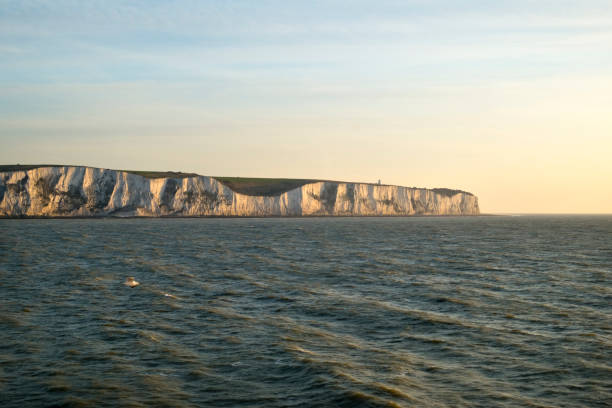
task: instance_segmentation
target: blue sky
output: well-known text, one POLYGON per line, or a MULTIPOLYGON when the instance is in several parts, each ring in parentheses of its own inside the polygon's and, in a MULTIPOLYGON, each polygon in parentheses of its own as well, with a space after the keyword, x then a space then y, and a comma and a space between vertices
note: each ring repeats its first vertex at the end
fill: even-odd
POLYGON ((391 184, 464 188, 478 194, 484 211, 585 212, 612 212, 612 166, 608 163, 612 153, 612 4, 608 1, 209 1, 0 1, 0 163, 65 163, 117 168, 193 171, 209 175, 308 177, 362 181, 382 180, 391 184), (568 195, 568 184, 579 190, 568 195))

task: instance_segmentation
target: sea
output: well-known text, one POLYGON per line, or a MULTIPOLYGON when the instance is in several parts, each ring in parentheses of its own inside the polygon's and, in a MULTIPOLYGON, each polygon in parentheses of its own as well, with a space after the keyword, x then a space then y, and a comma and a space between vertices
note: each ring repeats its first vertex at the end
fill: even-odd
POLYGON ((0 407, 611 407, 612 398, 612 216, 567 216, 392 217, 386 218, 288 218, 0 219, 0 407), (132 288, 124 284, 129 276, 141 284, 132 288))

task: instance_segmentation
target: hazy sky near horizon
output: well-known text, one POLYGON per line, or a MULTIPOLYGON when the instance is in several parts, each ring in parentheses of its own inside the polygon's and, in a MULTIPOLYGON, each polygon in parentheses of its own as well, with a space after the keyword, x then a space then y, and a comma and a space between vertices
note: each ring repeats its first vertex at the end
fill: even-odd
POLYGON ((478 194, 482 212, 612 213, 612 3, 608 1, 523 1, 382 0, 372 1, 164 1, 0 0, 0 164, 19 163, 81 164, 100 167, 148 170, 178 170, 208 175, 315 178, 387 183, 411 186, 460 188, 478 194))

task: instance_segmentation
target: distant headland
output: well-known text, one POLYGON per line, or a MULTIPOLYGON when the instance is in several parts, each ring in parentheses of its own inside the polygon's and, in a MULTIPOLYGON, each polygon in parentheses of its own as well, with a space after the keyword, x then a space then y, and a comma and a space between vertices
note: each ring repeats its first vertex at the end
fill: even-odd
POLYGON ((215 216, 254 217, 277 216, 399 216, 422 215, 476 215, 480 214, 477 197, 469 192, 444 188, 431 189, 378 184, 306 179, 220 177, 203 176, 194 173, 117 170, 79 166, 47 165, 0 165, 0 217, 10 218, 31 217, 64 217, 141 216, 158 217, 177 216, 198 217, 215 216))

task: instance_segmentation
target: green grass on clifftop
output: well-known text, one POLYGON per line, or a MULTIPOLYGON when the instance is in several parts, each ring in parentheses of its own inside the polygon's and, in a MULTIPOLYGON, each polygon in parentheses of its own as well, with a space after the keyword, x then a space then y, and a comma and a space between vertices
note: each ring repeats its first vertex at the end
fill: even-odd
POLYGON ((25 165, 17 164, 15 165, 0 165, 0 172, 22 171, 26 171, 44 167, 63 167, 60 165, 45 164, 37 165, 25 165))
POLYGON ((301 179, 265 178, 221 177, 213 177, 223 184, 235 191, 242 194, 256 196, 272 196, 279 195, 290 190, 300 187, 306 184, 318 181, 319 180, 301 179))
POLYGON ((145 178, 153 179, 160 178, 179 178, 196 177, 201 176, 195 173, 188 173, 169 171, 166 172, 148 171, 120 170, 118 171, 124 171, 128 173, 135 174, 145 178))

